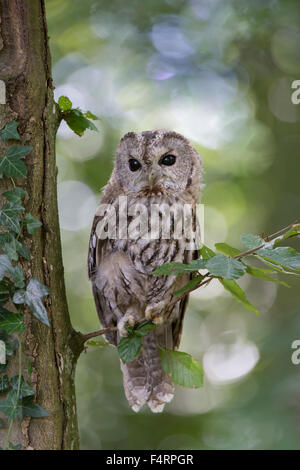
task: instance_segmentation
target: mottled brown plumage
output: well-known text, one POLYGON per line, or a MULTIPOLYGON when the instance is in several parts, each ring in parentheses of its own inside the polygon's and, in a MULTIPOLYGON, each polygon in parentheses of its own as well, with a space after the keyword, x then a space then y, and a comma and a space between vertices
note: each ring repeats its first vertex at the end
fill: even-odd
MULTIPOLYGON (((161 368, 158 346, 171 349, 178 348, 181 335, 184 314, 188 299, 188 295, 168 310, 173 291, 184 285, 189 279, 189 275, 176 276, 155 276, 150 273, 157 267, 170 261, 188 262, 197 256, 197 251, 186 250, 186 240, 174 238, 174 215, 171 213, 170 239, 162 239, 162 226, 157 239, 143 239, 141 235, 136 239, 122 238, 118 236, 114 239, 98 239, 96 227, 104 216, 96 213, 91 232, 88 260, 88 271, 97 310, 102 327, 117 326, 117 331, 106 333, 106 339, 116 345, 122 335, 126 335, 125 324, 144 319, 153 319, 159 326, 145 338, 139 356, 129 363, 121 365, 123 373, 125 394, 133 410, 138 411, 146 402, 153 412, 161 412, 166 402, 172 399, 174 392, 174 386, 161 368)), ((115 166, 111 177, 103 192, 101 204, 111 204, 118 210, 119 196, 127 196, 128 212, 137 204, 143 204, 149 212, 154 204, 165 204, 171 206, 175 204, 181 209, 186 202, 194 207, 199 202, 200 192, 201 162, 199 154, 183 136, 174 132, 161 130, 138 133, 130 132, 123 137, 117 150, 115 166), (165 155, 175 156, 175 162, 169 166, 162 163, 165 155), (129 159, 136 159, 140 165, 137 170, 131 171, 129 159)), ((117 217, 117 227, 121 220, 117 217)))

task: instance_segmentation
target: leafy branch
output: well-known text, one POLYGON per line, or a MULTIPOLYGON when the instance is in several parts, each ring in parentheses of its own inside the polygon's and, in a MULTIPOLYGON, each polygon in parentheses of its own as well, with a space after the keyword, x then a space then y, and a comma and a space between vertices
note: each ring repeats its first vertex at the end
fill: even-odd
POLYGON ((65 96, 61 96, 58 101, 58 104, 60 112, 60 118, 66 121, 67 125, 71 128, 71 130, 81 137, 87 129, 99 132, 92 120, 98 120, 100 119, 89 111, 85 112, 82 111, 78 108, 73 108, 72 103, 69 98, 65 96))
MULTIPOLYGON (((186 295, 216 279, 221 283, 225 290, 229 291, 233 298, 255 313, 259 312, 247 298, 245 293, 236 280, 247 274, 264 281, 274 282, 289 287, 285 282, 278 279, 273 275, 282 274, 299 275, 300 269, 300 253, 290 247, 276 247, 281 242, 300 235, 300 223, 294 223, 269 236, 260 236, 249 234, 242 234, 241 241, 247 250, 242 251, 225 243, 216 243, 216 252, 203 244, 199 254, 200 258, 188 264, 176 262, 166 263, 154 270, 152 275, 179 276, 187 273, 191 273, 192 279, 180 289, 173 293, 174 297, 159 315, 163 315, 165 310, 170 309, 186 295), (268 268, 257 267, 246 263, 251 257, 268 266, 268 268)), ((196 388, 203 385, 203 373, 201 363, 184 352, 159 348, 162 368, 169 376, 173 382, 182 386, 196 388)), ((120 358, 124 363, 132 361, 140 352, 144 337, 158 326, 142 318, 133 328, 127 325, 128 336, 121 338, 117 347, 120 358)), ((80 335, 83 343, 93 337, 117 331, 117 327, 112 327, 90 333, 86 335, 80 335)))

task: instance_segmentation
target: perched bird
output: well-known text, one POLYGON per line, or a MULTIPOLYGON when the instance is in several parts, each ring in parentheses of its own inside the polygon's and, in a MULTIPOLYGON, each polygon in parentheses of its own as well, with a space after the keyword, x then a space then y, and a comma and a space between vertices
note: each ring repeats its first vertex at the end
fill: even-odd
POLYGON ((195 207, 200 198, 201 158, 186 138, 176 132, 163 130, 156 130, 137 133, 129 132, 121 139, 116 155, 115 165, 109 183, 105 186, 100 204, 93 221, 89 245, 88 262, 88 274, 91 281, 94 298, 102 328, 117 327, 105 335, 106 340, 117 345, 121 337, 127 335, 126 323, 132 326, 144 319, 151 320, 159 326, 145 337, 139 356, 130 362, 121 365, 125 393, 128 401, 133 410, 138 411, 146 402, 153 412, 161 412, 165 404, 173 398, 174 386, 161 367, 159 351, 158 347, 176 350, 179 346, 188 296, 183 297, 169 308, 173 292, 187 283, 190 278, 189 273, 178 276, 159 276, 151 274, 154 269, 165 263, 174 261, 186 263, 198 257, 198 251, 194 249, 187 249, 186 238, 175 236, 174 226, 175 218, 173 212, 169 221, 170 237, 164 238, 161 230, 166 228, 163 210, 159 209, 159 216, 163 226, 158 229, 157 238, 146 237, 141 233, 134 237, 124 236, 124 229, 119 233, 121 217, 125 216, 126 209, 131 214, 128 218, 129 225, 134 219, 133 212, 141 205, 150 211, 153 206, 175 207, 183 208, 187 204, 193 208, 193 228, 195 224, 195 207), (116 212, 116 218, 111 211, 107 221, 115 221, 117 230, 114 236, 105 238, 99 232, 99 227, 104 218, 102 207, 112 207, 116 212), (118 213, 121 197, 126 198, 127 208, 118 213))

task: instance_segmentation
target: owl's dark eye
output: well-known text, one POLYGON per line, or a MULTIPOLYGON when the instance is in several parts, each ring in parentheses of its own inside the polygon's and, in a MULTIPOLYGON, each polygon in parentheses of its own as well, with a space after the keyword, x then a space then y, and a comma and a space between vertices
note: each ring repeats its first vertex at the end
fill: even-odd
POLYGON ((134 172, 140 169, 141 167, 141 165, 139 161, 135 159, 131 159, 130 158, 129 163, 130 170, 134 172))
POLYGON ((176 161, 176 157, 175 156, 170 154, 171 155, 166 155, 159 161, 160 165, 172 166, 175 162, 176 161))

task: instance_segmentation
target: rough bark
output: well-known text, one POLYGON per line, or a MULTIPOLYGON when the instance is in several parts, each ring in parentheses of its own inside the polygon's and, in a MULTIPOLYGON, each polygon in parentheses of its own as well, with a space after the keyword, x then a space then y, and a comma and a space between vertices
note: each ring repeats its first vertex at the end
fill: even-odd
MULTIPOLYGON (((34 318, 29 312, 26 316, 27 328, 23 337, 26 353, 30 358, 33 368, 32 383, 36 391, 36 401, 49 412, 49 417, 37 419, 27 418, 21 423, 17 421, 14 425, 11 441, 15 443, 21 442, 24 449, 76 449, 78 445, 78 434, 74 382, 75 364, 82 345, 79 337, 72 328, 69 317, 65 291, 56 192, 55 136, 59 121, 56 107, 54 102, 44 2, 40 0, 0 0, 0 79, 5 83, 6 93, 6 102, 0 105, 0 129, 7 121, 18 120, 22 145, 32 145, 33 150, 26 158, 28 177, 24 180, 18 181, 18 186, 24 186, 28 195, 25 205, 25 209, 43 222, 42 228, 26 241, 31 251, 31 261, 22 264, 28 279, 33 276, 50 288, 51 294, 46 301, 51 327, 47 327, 34 318)), ((4 178, 0 181, 0 193, 11 187, 11 182, 4 178)), ((0 446, 5 438, 8 429, 0 428, 0 446)), ((12 358, 10 368, 11 373, 15 368, 16 358, 12 358)), ((0 142, 0 155, 7 146, 0 142)))

